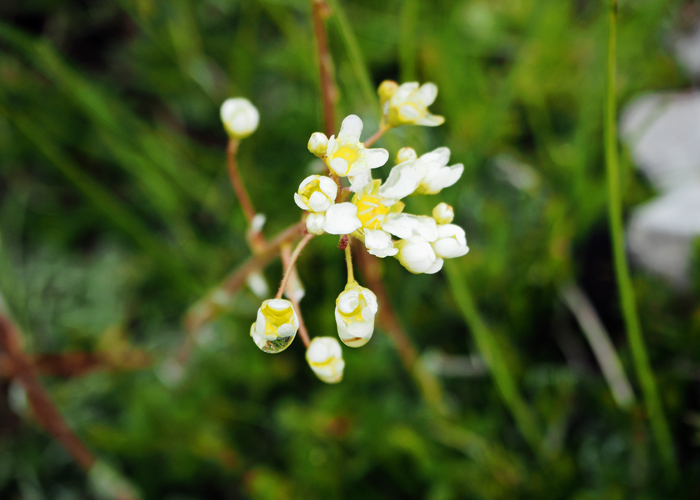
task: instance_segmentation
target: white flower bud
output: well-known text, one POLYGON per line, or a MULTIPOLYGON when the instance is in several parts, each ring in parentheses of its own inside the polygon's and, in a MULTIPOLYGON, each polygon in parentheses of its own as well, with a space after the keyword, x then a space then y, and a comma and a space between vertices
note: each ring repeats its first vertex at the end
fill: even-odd
POLYGON ((453 207, 443 202, 435 207, 432 212, 433 217, 438 225, 447 224, 452 222, 454 218, 454 211, 453 207))
POLYGON ((468 253, 469 249, 466 243, 465 231, 459 226, 452 224, 438 225, 438 240, 431 244, 437 257, 446 258, 454 258, 462 256, 468 253))
POLYGON ((229 136, 233 138, 242 139, 249 136, 257 129, 259 122, 259 113, 257 109, 248 99, 242 98, 230 98, 223 103, 220 110, 220 115, 225 129, 229 136))
POLYGON ((306 352, 306 358, 309 365, 319 379, 327 383, 337 383, 342 380, 345 363, 342 357, 342 350, 338 341, 332 337, 315 337, 312 340, 306 352))
POLYGON ((247 283, 250 288, 257 297, 262 298, 269 296, 269 288, 264 276, 261 272, 254 272, 249 275, 247 279, 247 283))
POLYGON ((316 132, 311 135, 307 146, 309 151, 316 156, 320 158, 326 156, 328 143, 328 137, 324 134, 320 132, 316 132))
POLYGON ((335 316, 339 336, 343 343, 350 347, 360 347, 366 344, 372 337, 374 326, 374 319, 378 309, 378 303, 375 294, 370 290, 360 286, 356 281, 348 284, 336 300, 335 316))
POLYGON ((395 163, 398 164, 408 161, 417 160, 417 154, 413 148, 409 147, 403 147, 396 153, 395 163))
POLYGON ((298 318, 290 301, 283 299, 275 299, 264 300, 258 311, 256 322, 252 324, 250 334, 258 347, 265 352, 272 353, 281 352, 290 345, 296 334, 299 324, 298 318))
POLYGON ((399 249, 397 257, 401 264, 409 271, 415 274, 428 273, 435 264, 437 257, 430 243, 423 238, 417 236, 399 241, 396 245, 399 249))
POLYGON ((295 203, 302 209, 316 213, 322 213, 327 211, 335 202, 338 190, 338 186, 330 177, 318 175, 311 175, 303 180, 299 187, 298 192, 294 194, 295 203))
POLYGON ((326 222, 326 217, 324 213, 310 213, 306 219, 306 225, 308 233, 319 235, 324 234, 324 226, 326 222))

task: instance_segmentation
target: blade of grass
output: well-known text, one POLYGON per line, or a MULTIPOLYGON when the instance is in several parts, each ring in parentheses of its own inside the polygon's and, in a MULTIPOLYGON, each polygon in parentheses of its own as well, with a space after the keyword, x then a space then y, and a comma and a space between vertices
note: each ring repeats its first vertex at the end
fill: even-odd
POLYGON ((605 157, 608 185, 608 194, 609 198, 608 209, 614 263, 624 320, 637 374, 640 382, 645 404, 662 461, 669 475, 676 476, 676 464, 670 431, 664 413, 640 325, 635 296, 625 252, 620 181, 620 173, 617 148, 616 91, 617 0, 609 0, 609 22, 607 52, 607 74, 604 131, 605 157))
POLYGON ((137 215, 126 209, 120 201, 114 197, 97 182, 77 166, 59 150, 53 146, 54 142, 40 129, 33 124, 29 119, 9 111, 0 101, 0 112, 8 118, 36 147, 39 152, 44 156, 67 178, 99 209, 121 229, 132 237, 135 242, 148 254, 152 257, 164 274, 180 287, 183 292, 191 293, 193 285, 198 282, 188 272, 174 263, 175 255, 153 235, 153 231, 144 224, 137 215))
POLYGON ((476 308, 473 298, 458 264, 453 261, 446 261, 443 270, 447 276, 451 291, 461 313, 470 329, 480 353, 483 357, 493 377, 502 399, 512 414, 518 428, 536 454, 541 455, 542 451, 543 435, 533 414, 520 393, 513 374, 499 347, 496 339, 489 331, 476 308))

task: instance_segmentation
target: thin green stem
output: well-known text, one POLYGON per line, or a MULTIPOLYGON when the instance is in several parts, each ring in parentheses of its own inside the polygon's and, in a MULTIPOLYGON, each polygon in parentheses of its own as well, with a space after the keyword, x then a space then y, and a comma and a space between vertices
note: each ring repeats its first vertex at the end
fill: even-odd
POLYGON ((354 280, 353 265, 351 251, 351 242, 348 236, 348 241, 345 250, 345 256, 347 268, 347 283, 350 284, 355 281, 354 280))
POLYGON ((609 202, 609 219, 615 268, 624 320, 637 374, 640 382, 647 412, 651 421, 651 427, 663 462, 669 475, 676 475, 676 466, 672 440, 668 424, 665 417, 654 376, 641 330, 634 292, 625 253, 619 168, 617 145, 616 106, 616 42, 617 0, 609 0, 609 24, 607 54, 607 79, 604 138, 609 202))
POLYGON ((275 297, 276 298, 280 298, 286 289, 288 282, 297 259, 306 245, 315 235, 309 233, 299 242, 291 256, 288 263, 282 280, 279 288, 275 297))
POLYGON ((535 418, 519 391, 514 376, 495 338, 488 329, 475 306, 473 298, 459 267, 455 262, 447 261, 444 267, 453 296, 472 333, 478 349, 489 369, 504 402, 512 414, 516 424, 534 452, 539 456, 542 452, 543 435, 535 418))

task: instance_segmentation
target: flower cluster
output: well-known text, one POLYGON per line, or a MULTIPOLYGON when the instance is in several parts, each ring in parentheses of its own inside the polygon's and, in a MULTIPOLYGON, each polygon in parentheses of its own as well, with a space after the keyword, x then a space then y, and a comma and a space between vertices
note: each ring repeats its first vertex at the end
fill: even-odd
MULTIPOLYGON (((444 146, 419 156, 410 146, 398 151, 394 164, 385 182, 372 178, 372 170, 383 166, 390 160, 387 149, 368 147, 390 128, 406 125, 438 126, 444 122, 444 117, 431 114, 428 108, 435 100, 438 91, 436 84, 411 82, 400 85, 392 81, 384 81, 378 89, 382 111, 380 129, 370 140, 360 141, 364 123, 357 115, 349 115, 343 121, 338 135, 329 137, 320 132, 312 133, 307 146, 309 151, 322 160, 328 169, 328 175, 312 175, 305 178, 293 196, 295 204, 305 212, 305 223, 308 234, 293 253, 276 298, 263 301, 250 333, 257 346, 267 353, 281 352, 290 345, 300 327, 298 304, 281 298, 289 276, 294 272, 294 261, 312 235, 332 234, 342 236, 340 248, 345 248, 348 270, 348 283, 336 300, 335 315, 338 337, 346 346, 356 348, 365 345, 373 335, 375 318, 379 308, 377 298, 372 291, 359 285, 353 275, 349 241, 354 238, 362 242, 368 253, 380 258, 395 257, 409 272, 433 274, 441 269, 445 259, 463 256, 468 252, 464 230, 453 223, 454 209, 443 202, 435 206, 430 216, 404 213, 404 199, 412 195, 434 195, 457 182, 465 169, 462 164, 449 165, 450 151, 444 146)), ((340 343, 334 337, 317 337, 309 341, 301 329, 307 345, 306 360, 316 376, 327 384, 342 381, 344 365, 340 343)), ((221 108, 222 121, 232 139, 238 140, 252 133, 258 125, 258 112, 246 99, 227 100, 221 108)))

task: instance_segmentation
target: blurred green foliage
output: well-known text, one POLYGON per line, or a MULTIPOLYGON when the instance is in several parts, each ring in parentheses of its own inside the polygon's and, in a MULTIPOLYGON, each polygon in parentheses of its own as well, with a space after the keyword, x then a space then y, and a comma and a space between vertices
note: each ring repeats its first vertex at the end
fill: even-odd
MULTIPOLYGON (((602 140, 606 27, 602 2, 529 0, 333 1, 327 25, 340 94, 338 118, 354 112, 364 118, 366 137, 375 131, 379 115, 373 88, 384 79, 434 81, 441 90, 433 110, 447 119, 438 129, 403 128, 377 143, 392 150, 409 144, 421 153, 445 144, 466 168, 460 183, 438 196, 455 207, 457 223, 466 229, 471 252, 453 264, 450 275, 463 295, 453 298, 446 274, 410 276, 395 260, 386 259, 383 273, 401 322, 420 350, 463 356, 492 348, 506 385, 484 371, 443 379, 449 417, 439 418, 425 402, 389 339, 379 331, 365 349, 343 351, 347 363, 344 383, 326 387, 306 367, 300 340, 280 356, 262 355, 247 336, 259 301, 248 289, 236 295, 227 314, 204 330, 182 381, 175 385, 166 360, 183 342, 181 319, 187 308, 248 255, 243 216, 232 193, 224 164, 226 139, 218 118, 218 105, 229 96, 247 96, 261 109, 261 128, 240 146, 240 169, 256 207, 268 216, 267 235, 299 219, 291 195, 301 179, 315 168, 305 143, 321 126, 318 74, 309 1, 141 0, 96 1, 7 0, 0 5, 0 288, 4 303, 24 332, 29 353, 119 349, 124 341, 149 351, 156 362, 152 369, 94 374, 72 379, 43 379, 68 422, 100 456, 117 466, 150 499, 247 498, 604 499, 700 497, 699 417, 700 413, 700 310, 697 291, 681 297, 654 278, 637 271, 634 277, 643 327, 679 458, 679 480, 673 483, 663 471, 640 403, 625 411, 617 406, 575 321, 558 296, 559 286, 574 279, 586 291, 607 326, 640 400, 620 315, 607 235, 602 140), (536 433, 529 437, 517 415, 520 410, 536 433)), ((16 416, 0 416, 0 498, 25 499, 86 499, 86 480, 61 447, 32 423, 13 384, 0 380, 0 390, 16 416)), ((684 6, 680 0, 623 1, 619 18, 619 98, 623 104, 643 91, 689 86, 666 46, 684 6)), ((315 238, 301 258, 298 272, 308 291, 302 307, 311 335, 334 335, 333 306, 345 280, 343 257, 333 237, 315 238)), ((652 197, 653 192, 623 156, 624 202, 628 207, 652 197)), ((276 262, 265 273, 275 285, 282 271, 276 262)), ((409 211, 424 212, 431 207, 409 199, 409 211)))

